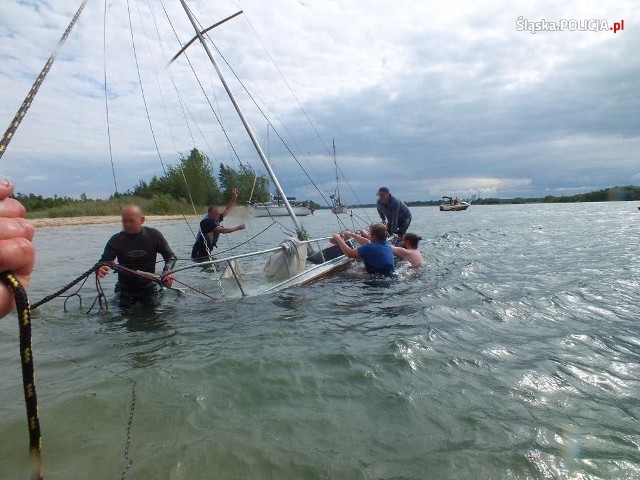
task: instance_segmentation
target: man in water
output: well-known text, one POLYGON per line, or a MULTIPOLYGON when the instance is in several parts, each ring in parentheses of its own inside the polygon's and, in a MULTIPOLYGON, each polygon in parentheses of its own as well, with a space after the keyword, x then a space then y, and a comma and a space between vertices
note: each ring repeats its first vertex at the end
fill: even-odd
POLYGON ((200 223, 200 229, 192 249, 191 258, 195 261, 202 261, 209 260, 211 251, 217 244, 220 234, 226 234, 245 229, 245 225, 241 224, 237 226, 228 228, 221 226, 223 219, 231 212, 239 193, 239 189, 235 187, 232 191, 232 196, 225 209, 221 214, 219 207, 214 205, 209 206, 207 215, 200 223))
POLYGON ((394 260, 392 247, 387 241, 387 227, 381 223, 370 226, 370 239, 354 233, 348 232, 344 234, 347 238, 352 238, 361 245, 357 248, 353 248, 347 244, 340 234, 333 234, 331 243, 335 243, 348 258, 361 259, 364 261, 366 271, 371 274, 380 274, 386 276, 392 276, 394 273, 394 260))
POLYGON ((392 247, 394 256, 395 256, 409 263, 411 267, 419 267, 423 265, 424 261, 422 254, 418 249, 418 243, 423 238, 413 233, 406 233, 402 236, 399 247, 392 247))
MULTIPOLYGON (((32 242, 34 231, 33 225, 25 219, 26 211, 23 205, 11 197, 14 187, 12 183, 4 179, 0 179, 0 272, 12 271, 26 290, 34 266, 35 254, 32 242)), ((14 298, 13 294, 6 285, 0 281, 0 318, 5 316, 15 308, 14 298)))
POLYGON ((378 192, 377 210, 382 221, 386 224, 389 235, 397 235, 401 238, 408 229, 411 222, 411 214, 409 209, 405 203, 390 194, 390 190, 386 187, 381 187, 378 192))
MULTIPOLYGON (((139 206, 135 205, 126 205, 122 210, 122 222, 123 230, 112 237, 107 243, 101 258, 100 262, 112 262, 117 258, 119 264, 129 269, 155 275, 156 258, 158 253, 164 258, 165 263, 162 273, 162 282, 164 286, 171 287, 174 278, 169 274, 177 259, 163 235, 156 229, 143 226, 145 219, 139 206)), ((156 282, 152 279, 124 271, 118 271, 118 281, 115 287, 121 308, 125 309, 139 302, 146 305, 150 304, 155 300, 157 291, 156 282)), ((98 278, 103 278, 111 269, 105 265, 100 267, 96 273, 98 278)))

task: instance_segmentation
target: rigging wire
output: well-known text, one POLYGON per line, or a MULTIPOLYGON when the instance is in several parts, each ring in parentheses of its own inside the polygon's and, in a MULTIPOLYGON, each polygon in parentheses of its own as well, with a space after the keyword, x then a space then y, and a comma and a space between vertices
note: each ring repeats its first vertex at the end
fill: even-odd
MULTIPOLYGON (((217 52, 238 81, 261 114, 271 127, 287 150, 292 157, 305 174, 318 193, 329 207, 331 204, 327 199, 324 194, 309 174, 295 154, 279 132, 272 123, 246 86, 213 41, 207 33, 206 36, 217 52)), ((346 228, 346 226, 336 214, 337 221, 346 228)))
MULTIPOLYGON (((151 133, 157 154, 164 172, 167 174, 167 170, 161 153, 159 147, 151 119, 144 88, 142 80, 136 46, 134 37, 132 19, 131 15, 130 0, 126 1, 130 31, 130 35, 134 56, 137 74, 142 97, 145 110, 151 133)), ((195 233, 190 224, 181 206, 179 206, 179 210, 191 232, 195 237, 195 233)))
POLYGON ((107 135, 109 156, 115 191, 114 197, 115 197, 119 209, 122 211, 122 207, 120 202, 116 175, 113 155, 109 108, 108 95, 107 66, 106 43, 107 17, 107 8, 108 10, 107 0, 104 3, 103 26, 103 62, 104 84, 104 93, 105 103, 106 121, 107 135))
MULTIPOLYGON (((224 56, 210 36, 206 31, 205 36, 213 46, 257 108, 268 123, 273 129, 289 153, 303 171, 309 180, 328 206, 331 206, 324 194, 313 180, 298 158, 267 116, 254 97, 257 95, 252 93, 246 84, 239 77, 237 73, 224 56)), ((258 39, 267 53, 269 57, 305 115, 307 119, 325 147, 331 157, 332 154, 320 136, 317 130, 295 94, 286 80, 262 41, 251 25, 258 39)), ((282 121, 265 100, 261 99, 262 103, 273 113, 288 134, 292 138, 294 145, 297 145, 295 140, 282 121)), ((338 225, 346 229, 347 227, 337 214, 335 214, 338 225)), ((347 180, 349 187, 358 201, 360 201, 347 180)), ((308 161, 307 162, 311 170, 317 175, 308 161)), ((366 210, 364 214, 368 217, 366 210)), ((202 30, 202 24, 199 25, 202 30)))
MULTIPOLYGON (((231 146, 235 156, 240 164, 242 164, 240 157, 231 140, 227 131, 224 127, 208 96, 200 79, 186 51, 184 54, 191 69, 209 105, 212 112, 213 112, 216 119, 220 125, 225 137, 231 146)), ((182 48, 183 45, 171 20, 162 0, 160 0, 160 4, 176 38, 182 48)))
MULTIPOLYGON (((154 62, 153 68, 163 108, 174 149, 179 154, 175 140, 169 117, 168 112, 157 69, 154 62)), ((194 213, 194 215, 197 215, 197 210, 194 203, 190 188, 181 163, 178 166, 194 213)), ((151 50, 145 26, 140 7, 140 2, 136 1, 137 10, 141 23, 149 55, 151 57, 153 56, 151 50)), ((190 228, 191 232, 194 233, 193 229, 190 228)))
MULTIPOLYGON (((306 118, 321 143, 324 147, 326 152, 331 156, 331 152, 328 146, 325 142, 305 109, 299 99, 286 79, 274 59, 246 14, 242 16, 244 18, 274 66, 306 118)), ((354 197, 360 205, 364 205, 354 190, 340 166, 337 167, 354 197)), ((374 223, 373 222, 364 208, 362 208, 370 223, 374 223)), ((235 6, 239 8, 237 4, 232 0, 235 6)))
MULTIPOLYGON (((244 165, 234 145, 230 138, 228 133, 216 111, 194 67, 186 51, 185 50, 184 55, 197 82, 209 106, 220 126, 228 143, 231 147, 236 158, 240 165, 244 167, 244 165)), ((160 4, 164 12, 168 22, 181 48, 184 47, 180 39, 162 0, 160 0, 160 4)), ((284 227, 276 221, 269 209, 266 209, 273 222, 276 222, 281 230, 286 233, 284 227)))
MULTIPOLYGON (((252 92, 255 97, 259 99, 264 106, 273 116, 279 123, 290 140, 304 160, 315 177, 320 177, 310 161, 306 157, 302 148, 299 146, 294 137, 284 122, 279 116, 271 104, 267 100, 258 83, 254 80, 248 77, 254 88, 245 83, 247 88, 252 92)), ((221 30, 220 33, 228 45, 241 66, 246 70, 247 68, 242 59, 234 50, 233 46, 224 33, 221 30)), ((211 14, 205 2, 201 2, 206 12, 211 16, 211 14)), ((212 43, 212 39, 207 35, 207 36, 212 43)))

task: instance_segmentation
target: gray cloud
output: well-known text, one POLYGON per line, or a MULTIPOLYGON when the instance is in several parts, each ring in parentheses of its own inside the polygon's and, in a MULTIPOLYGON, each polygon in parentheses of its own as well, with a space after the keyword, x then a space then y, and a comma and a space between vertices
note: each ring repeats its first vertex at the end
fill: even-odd
MULTIPOLYGON (((213 39, 324 193, 333 190, 332 161, 251 30, 256 29, 328 146, 335 137, 340 163, 361 201, 371 201, 376 188, 385 183, 406 200, 437 198, 443 194, 468 195, 535 196, 628 183, 640 175, 637 154, 640 143, 637 114, 640 101, 634 89, 640 66, 634 50, 640 39, 633 20, 632 2, 620 1, 597 6, 576 2, 540 2, 522 7, 500 1, 476 6, 467 2, 326 2, 306 5, 284 0, 263 5, 251 0, 241 4, 252 24, 240 17, 214 32, 213 39), (530 20, 571 18, 626 19, 625 32, 517 32, 515 23, 520 14, 530 20)), ((15 178, 19 190, 41 193, 107 195, 113 191, 107 144, 102 77, 102 6, 90 4, 4 159, 1 173, 15 178)), ((185 59, 170 67, 181 95, 189 109, 186 122, 160 50, 171 56, 179 46, 159 6, 153 7, 163 44, 159 45, 147 1, 133 2, 133 16, 138 54, 150 114, 162 156, 169 163, 195 144, 218 161, 233 163, 225 139, 185 59)), ((115 3, 109 7, 107 56, 113 153, 120 190, 132 187, 139 178, 161 173, 140 94, 129 35, 126 9, 115 3)), ((7 67, 0 72, 0 87, 5 93, 0 104, 0 124, 7 124, 73 12, 75 2, 62 1, 34 8, 22 3, 10 5, 0 24, 0 58, 7 67), (24 30, 6 19, 20 17, 24 30)), ((257 158, 201 50, 195 45, 188 53, 242 160, 259 167, 257 158)), ((313 195, 308 179, 271 132, 269 150, 286 190, 300 197, 313 195)), ((234 89, 258 135, 266 145, 266 122, 225 66, 234 89)), ((205 25, 236 11, 232 2, 215 9, 202 2, 190 3, 205 25)), ((170 5, 171 18, 182 40, 191 37, 189 25, 177 5, 170 5)))

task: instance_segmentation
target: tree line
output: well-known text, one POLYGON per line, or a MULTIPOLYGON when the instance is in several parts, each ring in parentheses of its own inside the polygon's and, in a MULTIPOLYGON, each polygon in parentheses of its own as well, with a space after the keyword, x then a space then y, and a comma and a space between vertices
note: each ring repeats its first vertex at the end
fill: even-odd
POLYGON ((480 198, 472 203, 483 205, 506 204, 543 203, 565 203, 588 202, 625 201, 640 201, 640 186, 629 185, 627 186, 617 186, 579 194, 558 196, 550 195, 544 197, 532 198, 527 198, 517 197, 509 199, 491 198, 480 198))
POLYGON ((188 155, 181 155, 177 164, 167 166, 165 173, 160 176, 154 176, 150 181, 140 180, 132 190, 112 195, 108 200, 90 199, 83 193, 79 199, 66 196, 45 197, 41 195, 16 193, 14 197, 24 205, 29 213, 55 211, 92 215, 103 211, 110 212, 108 205, 127 202, 142 203, 149 209, 148 213, 155 214, 180 213, 184 207, 189 207, 191 203, 200 208, 212 204, 222 204, 230 199, 232 188, 240 188, 238 203, 270 201, 269 179, 265 176, 257 174, 250 166, 242 165, 237 168, 221 164, 216 177, 214 165, 206 155, 194 148, 188 155))

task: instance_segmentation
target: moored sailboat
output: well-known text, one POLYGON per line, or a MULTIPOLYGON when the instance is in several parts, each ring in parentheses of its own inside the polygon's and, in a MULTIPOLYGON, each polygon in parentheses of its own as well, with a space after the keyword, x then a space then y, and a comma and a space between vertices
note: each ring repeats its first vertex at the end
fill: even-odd
POLYGON ((334 194, 330 196, 332 203, 331 209, 332 213, 337 214, 342 214, 347 212, 348 206, 341 201, 340 190, 339 173, 336 154, 335 140, 333 140, 333 158, 335 166, 336 184, 336 189, 334 194))

